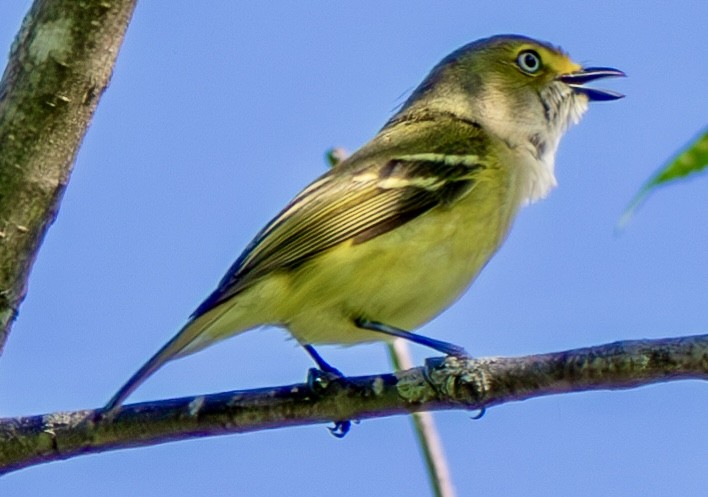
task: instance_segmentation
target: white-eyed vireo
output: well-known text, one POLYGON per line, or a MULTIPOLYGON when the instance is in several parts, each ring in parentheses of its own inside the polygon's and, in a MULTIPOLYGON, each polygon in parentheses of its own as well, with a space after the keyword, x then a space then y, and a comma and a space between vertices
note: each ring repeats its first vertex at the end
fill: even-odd
POLYGON ((136 387, 166 362, 195 352, 215 342, 265 324, 286 328, 309 352, 322 370, 336 371, 318 355, 311 344, 349 344, 402 337, 446 354, 465 355, 463 347, 411 333, 453 303, 464 291, 502 243, 520 206, 545 196, 555 186, 554 157, 560 139, 567 127, 580 119, 590 101, 620 99, 619 93, 582 86, 591 80, 624 74, 612 68, 582 68, 556 47, 526 37, 505 35, 475 41, 446 56, 429 74, 400 109, 371 141, 309 185, 261 230, 224 276, 215 291, 198 307, 184 327, 121 388, 105 407, 113 411, 136 387))

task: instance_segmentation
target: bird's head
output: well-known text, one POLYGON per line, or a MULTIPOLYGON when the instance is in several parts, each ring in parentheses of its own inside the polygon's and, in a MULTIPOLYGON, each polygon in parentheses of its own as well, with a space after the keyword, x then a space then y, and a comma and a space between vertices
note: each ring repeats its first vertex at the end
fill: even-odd
POLYGON ((624 76, 620 70, 603 67, 584 67, 574 62, 560 48, 526 37, 515 35, 500 35, 473 42, 460 48, 446 57, 436 66, 405 103, 399 114, 435 111, 449 113, 476 122, 489 132, 513 146, 532 144, 540 158, 550 154, 551 161, 561 136, 570 124, 578 121, 587 108, 588 101, 613 100, 624 96, 616 92, 588 87, 584 84, 603 77, 624 76))

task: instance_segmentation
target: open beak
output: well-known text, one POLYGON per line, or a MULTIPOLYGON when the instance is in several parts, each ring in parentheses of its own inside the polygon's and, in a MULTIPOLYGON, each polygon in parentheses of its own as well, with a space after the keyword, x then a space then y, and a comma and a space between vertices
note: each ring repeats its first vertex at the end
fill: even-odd
POLYGON ((619 99, 624 97, 624 95, 610 90, 592 88, 584 86, 584 84, 601 78, 610 77, 626 77, 625 73, 617 69, 604 67, 588 67, 578 72, 562 75, 557 78, 567 84, 575 91, 586 95, 590 101, 609 101, 619 99))

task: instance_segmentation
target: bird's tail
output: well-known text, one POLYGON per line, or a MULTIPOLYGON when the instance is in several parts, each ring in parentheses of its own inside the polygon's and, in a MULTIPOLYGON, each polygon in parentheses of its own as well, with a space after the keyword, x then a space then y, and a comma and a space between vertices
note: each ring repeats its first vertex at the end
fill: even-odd
POLYGON ((130 395, 137 388, 150 376, 166 363, 171 360, 193 353, 216 341, 251 328, 252 325, 239 330, 231 330, 227 335, 223 334, 213 335, 211 328, 218 328, 218 321, 229 309, 229 305, 222 305, 190 321, 168 342, 156 353, 123 385, 104 407, 104 415, 110 417, 123 403, 130 395))

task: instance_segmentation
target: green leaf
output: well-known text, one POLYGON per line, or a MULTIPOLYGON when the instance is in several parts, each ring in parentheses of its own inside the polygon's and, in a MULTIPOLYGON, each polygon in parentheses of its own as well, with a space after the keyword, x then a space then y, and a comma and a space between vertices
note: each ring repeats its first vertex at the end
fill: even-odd
POLYGON ((708 168, 708 128, 705 128, 701 133, 651 178, 643 186, 636 195, 623 214, 618 224, 618 228, 622 229, 630 220, 639 206, 645 201, 649 194, 655 191, 658 187, 696 174, 708 168))
POLYGON ((326 162, 329 167, 334 167, 346 158, 348 154, 343 148, 338 147, 334 147, 329 149, 325 152, 325 158, 326 162))

